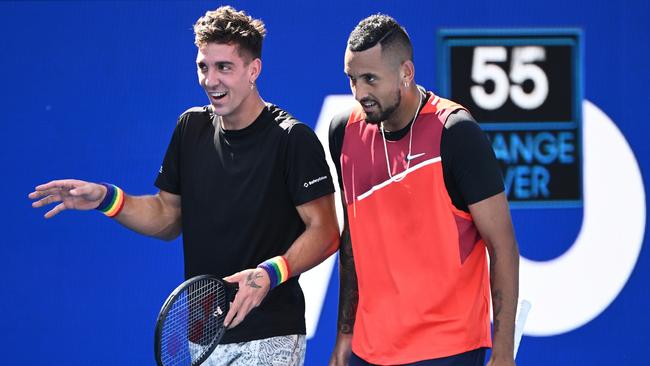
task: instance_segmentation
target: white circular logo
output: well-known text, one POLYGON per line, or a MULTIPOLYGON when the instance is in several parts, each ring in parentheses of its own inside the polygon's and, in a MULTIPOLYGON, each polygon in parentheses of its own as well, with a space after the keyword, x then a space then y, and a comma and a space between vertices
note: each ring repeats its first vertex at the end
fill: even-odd
POLYGON ((625 138, 611 119, 593 104, 585 100, 583 104, 583 149, 584 155, 583 174, 584 210, 582 227, 575 242, 563 255, 548 261, 538 262, 521 257, 520 268, 520 298, 529 300, 532 305, 524 333, 537 336, 552 336, 576 329, 596 318, 614 301, 626 283, 637 261, 643 241, 646 217, 645 194, 640 170, 635 157, 625 138))

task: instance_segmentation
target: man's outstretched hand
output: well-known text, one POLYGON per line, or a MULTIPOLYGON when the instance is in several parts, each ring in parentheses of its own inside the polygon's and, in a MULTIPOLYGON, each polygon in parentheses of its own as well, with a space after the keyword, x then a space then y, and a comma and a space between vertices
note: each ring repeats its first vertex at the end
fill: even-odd
POLYGON ((107 193, 107 189, 103 185, 73 179, 55 180, 35 187, 35 191, 27 196, 34 201, 31 207, 38 208, 59 202, 61 202, 43 216, 46 218, 50 218, 67 209, 82 210, 91 210, 97 208, 107 193))

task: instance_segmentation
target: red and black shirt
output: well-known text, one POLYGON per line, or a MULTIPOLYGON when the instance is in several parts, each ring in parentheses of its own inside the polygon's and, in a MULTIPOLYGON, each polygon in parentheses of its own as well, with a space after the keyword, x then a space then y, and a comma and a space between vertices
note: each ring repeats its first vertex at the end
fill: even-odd
POLYGON ((454 355, 478 348, 491 346, 490 331, 490 296, 487 259, 485 246, 466 207, 503 191, 503 184, 498 164, 488 141, 476 123, 460 105, 429 93, 414 123, 393 134, 387 134, 385 144, 378 125, 365 123, 363 110, 358 106, 352 112, 334 119, 330 131, 330 148, 344 193, 359 288, 359 299, 352 343, 353 351, 368 362, 379 364, 400 364, 454 355), (408 164, 410 133, 412 133, 411 160, 408 164), (385 146, 392 178, 388 175, 385 146))

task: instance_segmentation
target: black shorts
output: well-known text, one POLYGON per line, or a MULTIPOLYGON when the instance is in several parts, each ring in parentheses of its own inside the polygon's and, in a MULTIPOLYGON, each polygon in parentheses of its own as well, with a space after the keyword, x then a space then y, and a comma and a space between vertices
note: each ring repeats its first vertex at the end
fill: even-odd
MULTIPOLYGON (((435 359, 419 361, 414 363, 410 363, 405 365, 412 366, 483 366, 485 361, 486 348, 480 348, 475 350, 469 351, 461 354, 435 359)), ((349 364, 349 366, 374 366, 373 364, 369 363, 352 353, 349 364)))

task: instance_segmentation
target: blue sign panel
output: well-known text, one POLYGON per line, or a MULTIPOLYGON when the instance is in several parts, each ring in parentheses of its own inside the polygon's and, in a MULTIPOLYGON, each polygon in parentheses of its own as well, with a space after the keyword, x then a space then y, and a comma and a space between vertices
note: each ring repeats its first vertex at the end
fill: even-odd
POLYGON ((524 30, 495 29, 459 30, 446 29, 439 32, 438 63, 439 91, 469 109, 490 137, 498 160, 502 166, 507 195, 513 207, 553 207, 582 206, 582 182, 581 178, 582 70, 581 31, 569 29, 542 29, 524 30))

